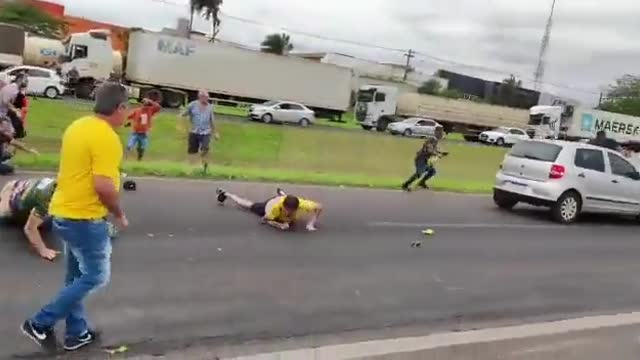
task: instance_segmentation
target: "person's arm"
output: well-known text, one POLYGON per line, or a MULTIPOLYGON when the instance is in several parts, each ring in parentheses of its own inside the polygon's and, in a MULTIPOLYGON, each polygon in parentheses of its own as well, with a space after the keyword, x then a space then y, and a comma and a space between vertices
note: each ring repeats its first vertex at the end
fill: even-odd
POLYGON ((316 203, 314 207, 310 212, 309 220, 308 221, 306 227, 308 231, 314 231, 316 230, 315 226, 323 210, 322 204, 318 203, 316 203))
POLYGON ((279 217, 280 212, 276 205, 271 209, 266 211, 266 213, 264 217, 262 217, 261 222, 270 225, 270 226, 281 230, 285 230, 289 229, 290 225, 287 223, 285 223, 277 221, 279 217))
POLYGON ((10 140, 9 145, 21 150, 28 152, 35 155, 39 155, 39 152, 35 149, 33 148, 29 148, 26 144, 14 139, 10 140))
POLYGON ((40 233, 40 228, 44 221, 36 209, 34 207, 31 211, 23 230, 30 244, 42 258, 51 261, 53 261, 59 253, 59 252, 48 248, 45 244, 40 233))
POLYGON ((121 227, 126 227, 128 224, 125 214, 121 206, 120 201, 119 189, 116 186, 113 176, 120 176, 119 168, 120 166, 120 160, 119 155, 121 152, 119 139, 115 136, 94 136, 90 144, 90 151, 92 159, 92 165, 93 187, 101 202, 116 219, 121 227))
POLYGON ((186 118, 190 116, 193 103, 191 103, 187 105, 184 110, 179 113, 177 125, 177 129, 181 132, 186 132, 188 128, 188 119, 186 118))

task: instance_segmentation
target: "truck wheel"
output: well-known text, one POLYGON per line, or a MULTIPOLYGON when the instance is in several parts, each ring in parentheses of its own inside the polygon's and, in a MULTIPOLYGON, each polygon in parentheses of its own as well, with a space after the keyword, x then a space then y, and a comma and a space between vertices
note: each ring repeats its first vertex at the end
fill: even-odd
POLYGON ((578 218, 581 211, 582 201, 580 196, 577 192, 573 191, 568 191, 563 194, 556 202, 551 209, 551 213, 552 219, 560 223, 565 224, 569 224, 575 222, 578 218))
POLYGON ((499 138, 498 140, 497 138, 496 145, 501 147, 505 145, 505 140, 503 138, 499 138))
POLYGON ((389 124, 393 121, 388 118, 383 116, 378 120, 376 125, 376 129, 378 132, 382 132, 386 131, 389 124))
POLYGON ((302 127, 308 127, 310 123, 309 119, 303 118, 299 121, 299 125, 302 127))
POLYGON ((373 127, 368 125, 361 125, 362 129, 367 130, 365 131, 370 131, 373 127))
POLYGON ((45 89, 44 93, 45 97, 49 98, 50 99, 56 99, 59 95, 59 91, 54 87, 49 87, 45 89))
POLYGON ((264 114, 261 118, 262 122, 266 124, 268 124, 272 122, 273 120, 273 116, 270 114, 264 114))
POLYGON ((76 92, 76 97, 82 99, 90 99, 92 94, 93 87, 91 83, 86 81, 78 84, 77 83, 76 92))
POLYGON ((412 135, 412 131, 410 129, 406 129, 403 133, 403 136, 408 137, 412 135))
POLYGON ((174 108, 172 109, 178 108, 184 104, 185 99, 183 94, 172 91, 163 91, 164 104, 169 108, 174 108))

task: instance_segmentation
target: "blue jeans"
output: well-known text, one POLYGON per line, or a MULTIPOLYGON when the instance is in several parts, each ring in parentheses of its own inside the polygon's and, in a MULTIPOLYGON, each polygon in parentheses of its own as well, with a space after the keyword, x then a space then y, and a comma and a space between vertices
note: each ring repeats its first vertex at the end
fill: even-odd
POLYGON ((144 150, 148 147, 149 141, 148 135, 144 133, 136 133, 134 132, 130 134, 127 145, 127 150, 131 150, 135 147, 139 150, 144 150))
POLYGON ((54 327, 57 321, 66 319, 66 337, 77 337, 83 335, 89 328, 84 309, 83 302, 84 298, 98 288, 107 284, 110 278, 111 243, 109 237, 107 221, 101 220, 92 220, 76 221, 53 218, 53 231, 63 241, 66 266, 66 273, 64 281, 64 287, 52 301, 38 312, 31 320, 38 329, 49 329, 54 327))

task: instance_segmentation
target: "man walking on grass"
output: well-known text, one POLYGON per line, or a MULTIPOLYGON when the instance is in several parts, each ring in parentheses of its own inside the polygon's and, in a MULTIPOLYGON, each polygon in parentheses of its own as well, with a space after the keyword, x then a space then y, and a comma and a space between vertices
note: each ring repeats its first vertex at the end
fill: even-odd
MULTIPOLYGON (((184 111, 179 114, 181 118, 189 117, 190 123, 190 130, 188 136, 188 152, 191 164, 195 164, 199 155, 205 174, 208 169, 208 157, 212 133, 216 141, 220 138, 215 128, 213 106, 209 101, 209 97, 208 92, 201 90, 198 94, 198 99, 188 104, 184 111)), ((186 126, 182 125, 182 130, 186 132, 186 126)))
POLYGON ((64 349, 70 351, 76 350, 96 340, 96 334, 87 321, 83 301, 89 293, 108 283, 111 269, 111 246, 106 218, 109 213, 115 218, 116 225, 122 230, 129 225, 119 200, 120 176, 119 170, 122 157, 122 145, 115 130, 125 122, 128 100, 125 88, 116 83, 107 82, 97 89, 94 110, 94 115, 81 118, 73 122, 66 130, 62 139, 57 185, 49 206, 49 212, 53 219, 53 229, 64 245, 66 273, 62 290, 40 311, 22 324, 21 329, 23 333, 44 348, 51 351, 58 347, 53 328, 59 320, 65 319, 66 327, 64 349))

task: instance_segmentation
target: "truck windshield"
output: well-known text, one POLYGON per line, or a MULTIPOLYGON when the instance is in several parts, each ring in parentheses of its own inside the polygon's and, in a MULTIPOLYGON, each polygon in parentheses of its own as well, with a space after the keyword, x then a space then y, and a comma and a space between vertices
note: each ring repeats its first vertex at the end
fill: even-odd
POLYGON ((550 117, 544 114, 531 114, 529 120, 528 125, 548 125, 550 122, 550 117))
POLYGON ((357 101, 365 103, 372 102, 374 98, 375 90, 373 89, 369 89, 371 90, 360 90, 358 93, 357 101))
POLYGON ((556 160, 562 148, 561 146, 554 144, 545 142, 533 141, 521 141, 514 146, 509 153, 509 156, 547 162, 552 162, 556 160))

